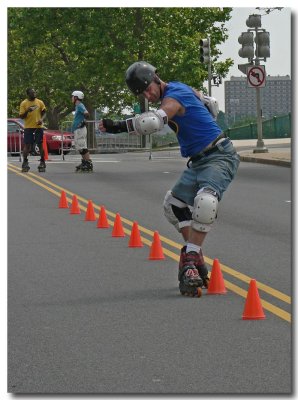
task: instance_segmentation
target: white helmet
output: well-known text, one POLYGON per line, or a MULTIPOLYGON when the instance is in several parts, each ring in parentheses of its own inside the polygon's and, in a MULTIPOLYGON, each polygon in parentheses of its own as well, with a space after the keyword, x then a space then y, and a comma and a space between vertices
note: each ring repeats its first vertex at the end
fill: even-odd
POLYGON ((78 98, 80 100, 82 100, 84 97, 84 93, 81 91, 74 91, 72 94, 72 96, 74 96, 78 98))

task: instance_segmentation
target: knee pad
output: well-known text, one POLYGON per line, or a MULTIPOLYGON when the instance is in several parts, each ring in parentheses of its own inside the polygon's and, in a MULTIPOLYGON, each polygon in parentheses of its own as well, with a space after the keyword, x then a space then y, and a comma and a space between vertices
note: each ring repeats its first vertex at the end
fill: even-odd
POLYGON ((183 227, 191 225, 191 221, 192 217, 190 210, 187 204, 173 196, 171 191, 168 191, 166 194, 163 205, 164 210, 164 214, 168 221, 180 232, 183 227))
POLYGON ((216 192, 211 189, 205 188, 200 190, 194 200, 194 207, 192 215, 192 228, 197 231, 204 232, 210 232, 211 226, 215 220, 217 215, 218 205, 218 198, 216 192))
POLYGON ((84 149, 79 150, 79 152, 82 156, 86 154, 87 152, 88 154, 88 149, 84 148, 84 149))

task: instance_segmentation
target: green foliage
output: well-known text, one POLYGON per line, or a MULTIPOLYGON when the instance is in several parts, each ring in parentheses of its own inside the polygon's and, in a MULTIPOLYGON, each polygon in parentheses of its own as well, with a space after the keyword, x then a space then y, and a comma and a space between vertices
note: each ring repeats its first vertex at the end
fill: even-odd
POLYGON ((213 72, 226 76, 233 61, 217 62, 219 52, 216 47, 227 39, 227 30, 224 25, 230 18, 231 8, 50 8, 25 8, 8 8, 8 115, 18 116, 19 104, 25 97, 25 89, 30 86, 38 90, 38 96, 46 103, 49 128, 57 128, 60 121, 73 110, 70 95, 73 90, 82 90, 85 94, 84 104, 90 112, 96 108, 118 114, 127 106, 131 107, 136 100, 127 90, 124 79, 125 72, 129 65, 138 60, 145 60, 156 66, 162 79, 166 81, 180 80, 201 90, 208 75, 207 66, 199 63, 199 39, 211 35, 213 72))
POLYGON ((231 128, 240 127, 245 125, 249 125, 251 123, 256 123, 257 118, 255 117, 257 116, 247 116, 243 118, 239 118, 235 120, 235 122, 229 124, 230 129, 231 128))
POLYGON ((219 111, 219 113, 217 117, 217 123, 220 127, 222 130, 223 131, 227 129, 228 127, 225 120, 225 113, 221 111, 219 111))

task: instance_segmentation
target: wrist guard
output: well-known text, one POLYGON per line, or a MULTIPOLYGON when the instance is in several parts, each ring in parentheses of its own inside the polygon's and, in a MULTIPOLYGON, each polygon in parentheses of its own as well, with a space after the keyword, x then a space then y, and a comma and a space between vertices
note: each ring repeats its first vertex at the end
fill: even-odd
POLYGON ((110 119, 103 119, 103 125, 106 129, 107 132, 112 133, 118 133, 125 132, 129 131, 127 129, 126 120, 114 121, 110 119))

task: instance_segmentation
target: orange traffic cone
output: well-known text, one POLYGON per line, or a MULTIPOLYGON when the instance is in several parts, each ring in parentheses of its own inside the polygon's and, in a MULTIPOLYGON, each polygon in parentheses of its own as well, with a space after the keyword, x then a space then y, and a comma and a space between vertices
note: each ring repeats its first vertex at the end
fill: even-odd
POLYGON ((212 268, 210 280, 208 285, 207 294, 226 294, 227 292, 220 267, 220 264, 218 259, 214 259, 213 265, 212 268))
POLYGON ((122 224, 120 215, 121 214, 117 213, 115 219, 112 233, 112 237, 124 237, 125 235, 122 224))
POLYGON ((72 198, 72 204, 70 212, 70 214, 80 214, 81 212, 79 206, 78 200, 76 195, 74 194, 72 198))
POLYGON ((250 281, 249 289, 247 295, 244 309, 242 317, 242 319, 246 320, 248 319, 255 320, 264 319, 266 318, 262 307, 261 302, 258 291, 256 282, 255 278, 250 281))
POLYGON ((109 224, 107 219, 105 207, 103 206, 101 206, 100 214, 98 220, 97 224, 97 228, 109 228, 109 224))
POLYGON ((93 204, 91 200, 88 200, 88 203, 85 217, 85 221, 96 221, 96 216, 95 216, 93 204))
POLYGON ((158 231, 155 231, 154 234, 153 241, 151 245, 149 257, 148 259, 151 260, 161 260, 165 259, 165 256, 164 256, 158 231))
POLYGON ((128 247, 143 247, 143 243, 142 243, 139 229, 138 224, 136 221, 133 224, 130 237, 129 243, 128 247))
POLYGON ((67 201, 65 190, 64 192, 62 189, 59 203, 59 208, 69 208, 67 201))
POLYGON ((43 135, 43 140, 42 144, 44 153, 44 160, 48 160, 48 150, 47 146, 46 137, 47 136, 43 135))

